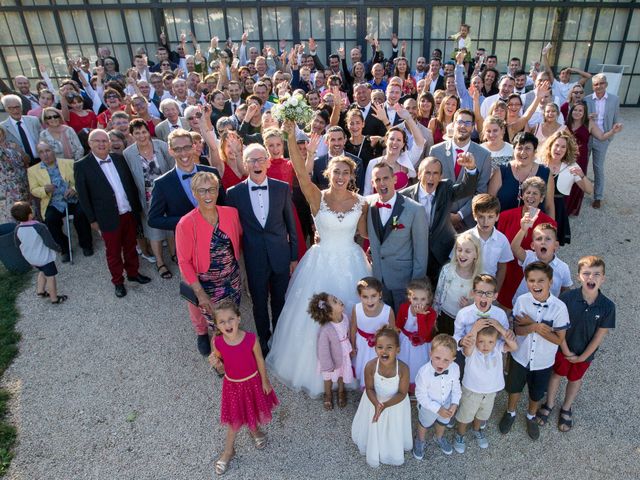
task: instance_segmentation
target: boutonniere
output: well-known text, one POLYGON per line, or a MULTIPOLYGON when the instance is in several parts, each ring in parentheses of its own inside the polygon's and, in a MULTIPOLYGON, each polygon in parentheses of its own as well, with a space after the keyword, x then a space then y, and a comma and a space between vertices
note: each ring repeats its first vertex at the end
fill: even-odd
POLYGON ((403 224, 398 222, 398 217, 396 216, 395 215, 392 219, 392 226, 391 224, 392 230, 397 230, 404 229, 405 227, 403 224))
POLYGON ((452 142, 450 141, 446 141, 445 146, 446 157, 447 156, 451 156, 452 146, 452 142))

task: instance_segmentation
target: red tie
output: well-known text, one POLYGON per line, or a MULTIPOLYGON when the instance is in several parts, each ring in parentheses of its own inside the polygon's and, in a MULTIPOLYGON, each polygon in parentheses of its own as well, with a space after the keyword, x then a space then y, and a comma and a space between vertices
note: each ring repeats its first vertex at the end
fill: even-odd
POLYGON ((460 154, 464 153, 464 150, 462 149, 456 149, 456 160, 454 165, 454 169, 455 177, 457 178, 459 175, 462 168, 459 164, 458 165, 457 159, 460 154))
POLYGON ((388 203, 376 202, 375 206, 378 208, 386 208, 391 209, 391 205, 388 203))

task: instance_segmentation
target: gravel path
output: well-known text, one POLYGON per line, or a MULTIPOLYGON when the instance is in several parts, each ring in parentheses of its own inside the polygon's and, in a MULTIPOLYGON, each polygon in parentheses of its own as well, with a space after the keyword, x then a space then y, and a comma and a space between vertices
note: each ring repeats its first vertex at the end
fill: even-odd
MULTIPOLYGON (((213 477, 213 463, 222 449, 225 431, 218 425, 220 380, 212 375, 205 360, 196 352, 195 339, 183 300, 179 300, 177 274, 171 282, 160 279, 151 265, 143 261, 142 272, 154 278, 149 285, 127 284, 129 295, 124 299, 116 299, 107 272, 103 249, 99 245, 93 258, 78 257, 75 266, 62 265, 59 279, 60 291, 71 297, 63 306, 51 306, 28 290, 20 296, 22 317, 17 325, 23 336, 18 357, 2 381, 14 394, 12 422, 19 428, 19 442, 8 478, 29 480, 52 479, 155 479, 200 479, 213 477)), ((640 328, 635 316, 640 306, 637 277, 640 267, 637 249, 640 200, 635 126, 640 125, 640 110, 626 109, 622 115, 626 127, 608 151, 606 199, 600 212, 592 209, 588 197, 580 217, 571 221, 576 244, 562 248, 559 256, 570 265, 573 274, 578 256, 588 253, 603 254, 607 262, 606 293, 618 304, 618 328, 605 340, 574 409, 574 429, 566 435, 555 429, 557 409, 537 443, 529 440, 524 430, 524 399, 513 432, 503 437, 495 426, 504 409, 506 394, 500 393, 488 428, 489 450, 481 451, 470 438, 466 454, 446 457, 430 443, 423 463, 408 455, 404 466, 370 469, 350 439, 350 426, 359 398, 352 392, 347 409, 324 412, 321 403, 273 382, 281 403, 268 430, 270 444, 265 451, 257 452, 244 431, 237 442, 237 457, 226 476, 230 478, 296 479, 301 478, 381 478, 391 475, 408 478, 448 476, 452 478, 640 478, 640 402, 636 399, 640 382, 636 339, 640 337, 640 328)), ((245 301, 243 311, 245 327, 253 329, 250 310, 245 301)))

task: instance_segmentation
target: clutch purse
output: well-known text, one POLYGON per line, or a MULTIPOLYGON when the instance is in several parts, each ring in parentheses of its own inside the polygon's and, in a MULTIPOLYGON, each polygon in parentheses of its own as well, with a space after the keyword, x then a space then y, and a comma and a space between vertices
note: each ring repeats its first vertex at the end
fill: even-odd
POLYGON ((183 299, 196 306, 200 306, 199 305, 198 299, 192 287, 184 281, 180 281, 179 292, 180 295, 183 299))

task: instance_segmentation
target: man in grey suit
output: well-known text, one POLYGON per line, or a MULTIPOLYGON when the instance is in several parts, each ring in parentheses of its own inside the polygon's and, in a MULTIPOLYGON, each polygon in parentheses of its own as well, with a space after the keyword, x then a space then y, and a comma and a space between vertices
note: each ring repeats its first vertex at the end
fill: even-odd
POLYGON ((188 130, 189 126, 183 117, 180 116, 180 105, 173 99, 164 99, 160 104, 160 110, 166 119, 159 123, 155 128, 155 137, 167 143, 169 134, 173 131, 181 128, 188 130))
POLYGON ((377 193, 366 198, 369 205, 367 217, 367 229, 369 233, 370 249, 372 264, 372 274, 383 283, 383 300, 397 311, 400 305, 406 298, 406 285, 413 279, 423 278, 426 274, 428 251, 428 235, 425 211, 418 203, 397 193, 394 186, 395 180, 392 168, 383 162, 374 167, 371 178, 377 193))
POLYGON ((4 129, 6 133, 7 141, 12 142, 21 147, 31 160, 31 165, 37 164, 37 152, 36 148, 39 140, 39 136, 42 129, 40 121, 37 117, 22 115, 22 101, 20 97, 16 95, 10 94, 2 97, 2 104, 10 117, 0 123, 0 127, 4 129))
POLYGON ((451 204, 459 199, 472 195, 476 188, 478 176, 473 153, 458 155, 457 161, 465 170, 461 181, 457 183, 450 179, 442 179, 442 164, 435 156, 426 157, 420 164, 418 172, 419 183, 406 188, 400 191, 402 195, 419 203, 424 207, 426 213, 428 229, 428 262, 427 275, 435 288, 442 266, 448 262, 450 253, 455 243, 455 231, 451 223, 449 212, 451 204))
POLYGON ((445 141, 431 148, 429 155, 437 158, 442 163, 442 177, 450 179, 457 183, 461 183, 464 173, 464 169, 456 159, 460 154, 469 153, 473 155, 478 173, 478 178, 475 191, 467 196, 458 198, 451 203, 450 214, 451 223, 457 232, 461 232, 475 226, 471 210, 471 198, 476 193, 486 193, 491 173, 491 156, 488 150, 470 141, 471 134, 476 117, 472 111, 465 109, 460 109, 455 113, 453 123, 453 139, 445 141))
MULTIPOLYGON (((617 123, 619 112, 619 98, 615 95, 611 94, 606 91, 608 84, 605 74, 597 74, 592 77, 593 94, 585 98, 587 105, 589 114, 595 114, 595 121, 600 129, 605 133, 614 129, 618 131, 622 128, 622 125, 617 123)), ((604 171, 604 165, 607 149, 612 139, 601 141, 592 136, 591 141, 593 163, 594 179, 595 186, 594 191, 594 199, 592 203, 592 208, 599 209, 601 206, 601 202, 603 197, 605 176, 604 171)))

